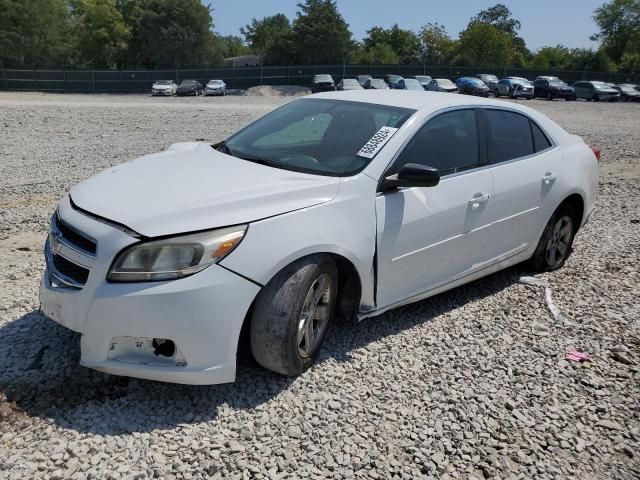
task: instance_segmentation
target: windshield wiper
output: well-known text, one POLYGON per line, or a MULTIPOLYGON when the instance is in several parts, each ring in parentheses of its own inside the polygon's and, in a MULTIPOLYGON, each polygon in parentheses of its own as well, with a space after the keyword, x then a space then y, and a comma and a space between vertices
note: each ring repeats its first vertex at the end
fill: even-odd
POLYGON ((226 141, 222 141, 212 145, 212 149, 213 148, 218 151, 244 160, 263 165, 279 168, 284 168, 279 164, 271 160, 260 157, 254 155, 243 153, 239 153, 234 151, 227 145, 226 141))
POLYGON ((228 154, 232 156, 235 156, 231 149, 230 148, 227 144, 225 140, 222 141, 211 145, 213 149, 214 149, 222 153, 224 153, 228 154))

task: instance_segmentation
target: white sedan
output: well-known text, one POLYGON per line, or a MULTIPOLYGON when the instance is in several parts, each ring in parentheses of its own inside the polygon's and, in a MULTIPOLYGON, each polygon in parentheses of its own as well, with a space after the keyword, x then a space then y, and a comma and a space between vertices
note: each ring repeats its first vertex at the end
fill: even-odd
POLYGON ((39 293, 44 314, 81 335, 81 364, 109 373, 179 383, 210 384, 234 381, 240 331, 248 334, 253 355, 262 366, 286 375, 298 375, 314 363, 331 322, 354 316, 363 319, 458 286, 526 260, 535 272, 560 268, 571 253, 573 238, 594 208, 600 152, 535 110, 515 104, 464 96, 390 90, 323 93, 287 103, 214 146, 204 143, 173 144, 168 150, 116 166, 73 187, 57 206, 45 248, 47 266, 39 293))
POLYGON ((152 96, 172 96, 176 94, 177 88, 176 83, 172 80, 157 80, 152 86, 152 96))
POLYGON ((204 96, 211 95, 218 95, 225 96, 227 92, 227 88, 226 83, 222 80, 210 80, 206 85, 204 92, 204 96))

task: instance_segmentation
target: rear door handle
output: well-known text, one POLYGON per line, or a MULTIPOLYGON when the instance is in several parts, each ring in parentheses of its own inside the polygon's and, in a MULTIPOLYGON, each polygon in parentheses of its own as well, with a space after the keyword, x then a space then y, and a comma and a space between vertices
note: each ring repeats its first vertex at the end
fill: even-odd
POLYGON ((551 172, 546 172, 543 178, 543 182, 547 185, 549 184, 556 179, 556 175, 551 172))
POLYGON ((485 195, 480 195, 475 197, 470 200, 469 201, 469 205, 470 203, 472 209, 476 209, 480 207, 481 204, 486 203, 489 199, 489 194, 483 194, 485 195))

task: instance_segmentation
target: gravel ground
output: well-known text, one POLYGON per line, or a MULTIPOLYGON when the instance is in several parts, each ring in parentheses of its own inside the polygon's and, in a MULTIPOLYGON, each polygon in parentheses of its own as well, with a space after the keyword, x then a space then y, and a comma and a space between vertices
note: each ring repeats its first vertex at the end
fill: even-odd
POLYGON ((167 147, 170 143, 201 139, 217 141, 285 100, 274 97, 241 97, 182 99, 132 96, 1 93, 0 98, 0 422, 0 478, 351 478, 640 478, 640 196, 640 105, 533 101, 526 103, 549 115, 567 129, 604 149, 598 206, 576 240, 574 253, 562 270, 537 277, 548 283, 562 317, 554 321, 545 304, 543 288, 517 282, 526 271, 516 267, 450 292, 359 323, 335 325, 315 367, 293 380, 259 369, 249 358, 241 360, 236 384, 205 387, 180 386, 111 376, 79 367, 78 336, 39 315, 37 293, 43 262, 41 251, 49 218, 57 201, 71 185, 111 165, 167 147), (573 348, 590 353, 592 362, 579 363, 564 361, 565 351, 573 348))

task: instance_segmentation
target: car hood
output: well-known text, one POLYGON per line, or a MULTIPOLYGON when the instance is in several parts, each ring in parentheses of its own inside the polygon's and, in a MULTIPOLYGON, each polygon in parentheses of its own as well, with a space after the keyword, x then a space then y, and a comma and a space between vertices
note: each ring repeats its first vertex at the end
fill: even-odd
POLYGON ((153 88, 158 89, 171 89, 172 87, 172 85, 158 85, 154 84, 153 87, 153 88))
POLYGON ((70 192, 71 199, 76 206, 90 213, 121 224, 145 236, 154 237, 208 229, 250 222, 323 203, 332 200, 339 192, 340 178, 299 173, 257 164, 218 152, 206 143, 182 143, 172 145, 167 151, 149 155, 115 166, 73 187, 70 192))

